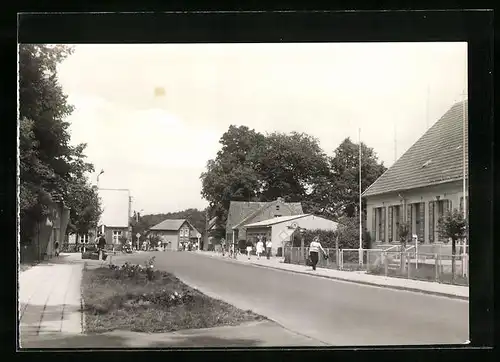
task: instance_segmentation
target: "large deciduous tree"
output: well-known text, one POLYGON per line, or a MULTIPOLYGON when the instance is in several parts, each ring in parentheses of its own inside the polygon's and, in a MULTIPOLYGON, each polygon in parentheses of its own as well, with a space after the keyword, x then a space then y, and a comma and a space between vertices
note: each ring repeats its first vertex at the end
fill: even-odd
POLYGON ((210 216, 217 216, 220 226, 224 225, 227 218, 227 214, 231 200, 250 201, 258 200, 258 196, 261 185, 256 169, 259 158, 256 152, 261 147, 265 140, 265 136, 245 126, 236 127, 238 126, 231 125, 228 130, 222 136, 219 142, 222 146, 215 159, 207 161, 207 171, 201 174, 202 186, 202 196, 209 201, 210 216))
POLYGON ((292 132, 291 134, 273 133, 267 136, 265 142, 254 154, 258 157, 257 168, 258 176, 262 186, 259 198, 263 201, 271 201, 282 196, 286 201, 295 202, 303 201, 320 179, 329 174, 327 158, 320 147, 317 139, 309 135, 302 133, 292 132))
POLYGON ((95 230, 98 225, 99 218, 102 212, 102 210, 97 190, 90 185, 84 178, 69 185, 69 195, 70 195, 66 201, 67 206, 70 208, 70 224, 68 230, 79 235, 83 235, 95 230))
MULTIPOLYGON (((331 177, 325 188, 329 188, 328 192, 330 202, 329 206, 332 212, 344 214, 348 217, 354 217, 359 211, 359 144, 354 143, 347 137, 338 147, 334 152, 334 156, 330 159, 331 169, 331 177)), ((373 149, 361 142, 361 187, 362 191, 366 190, 372 183, 386 171, 386 167, 381 163, 378 162, 378 158, 373 149)))
MULTIPOLYGON (((40 45, 24 44, 19 47, 19 97, 20 101, 19 112, 20 152, 20 207, 21 241, 28 241, 33 233, 33 226, 47 214, 49 204, 53 202, 54 197, 65 200, 67 204, 79 203, 71 198, 79 197, 72 192, 73 186, 82 180, 87 172, 93 171, 93 165, 85 161, 84 144, 74 146, 70 144, 69 123, 63 120, 73 111, 73 107, 68 103, 57 77, 57 65, 72 53, 72 48, 64 45, 40 45)), ((73 213, 72 224, 81 224, 81 220, 73 213)))

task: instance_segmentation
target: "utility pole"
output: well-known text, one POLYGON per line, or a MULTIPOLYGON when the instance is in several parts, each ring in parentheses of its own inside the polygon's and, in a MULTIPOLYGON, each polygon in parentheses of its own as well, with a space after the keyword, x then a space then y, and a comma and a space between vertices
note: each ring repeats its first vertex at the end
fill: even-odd
POLYGON ((363 266, 363 254, 362 233, 362 200, 361 195, 362 191, 361 172, 362 153, 361 140, 361 129, 360 127, 358 131, 359 145, 359 264, 363 266))
POLYGON ((394 127, 394 164, 397 160, 397 126, 395 122, 394 127))
POLYGON ((208 246, 208 235, 209 229, 208 210, 208 206, 205 210, 205 217, 206 221, 205 226, 204 240, 204 244, 203 248, 207 248, 208 246))
POLYGON ((426 103, 426 131, 428 130, 429 126, 429 111, 430 93, 430 88, 428 84, 427 86, 426 103))

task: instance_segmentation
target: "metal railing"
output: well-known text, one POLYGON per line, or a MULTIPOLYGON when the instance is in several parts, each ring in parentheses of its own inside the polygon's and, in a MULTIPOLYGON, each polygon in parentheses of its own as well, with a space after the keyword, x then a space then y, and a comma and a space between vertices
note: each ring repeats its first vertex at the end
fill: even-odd
MULTIPOLYGON (((336 249, 329 249, 325 248, 328 258, 319 257, 318 267, 348 271, 365 271, 371 274, 420 280, 431 281, 461 285, 468 285, 469 254, 456 254, 454 258, 455 274, 452 274, 452 255, 447 253, 443 254, 420 252, 420 244, 417 248, 413 245, 405 248, 400 245, 395 245, 385 249, 362 249, 362 264, 359 259, 359 249, 339 249, 337 254, 336 249)), ((309 247, 284 247, 284 263, 306 265, 309 252, 309 247)))
POLYGON ((394 252, 385 250, 381 253, 380 257, 370 262, 367 266, 368 273, 378 275, 404 278, 462 285, 469 285, 468 272, 469 258, 468 254, 458 254, 454 256, 446 254, 430 253, 423 253, 408 249, 401 252, 394 252), (455 268, 454 273, 452 264, 454 264, 455 268))

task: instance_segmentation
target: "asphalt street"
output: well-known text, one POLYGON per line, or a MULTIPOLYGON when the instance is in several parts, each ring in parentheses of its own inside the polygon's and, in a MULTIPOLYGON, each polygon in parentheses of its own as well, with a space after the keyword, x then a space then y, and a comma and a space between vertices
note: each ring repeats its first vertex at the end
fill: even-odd
POLYGON ((213 297, 221 299, 242 309, 250 309, 273 320, 286 328, 328 344, 338 346, 389 345, 460 344, 469 339, 469 302, 412 292, 375 287, 299 274, 210 257, 190 252, 149 252, 116 257, 117 261, 125 259, 135 262, 143 263, 151 254, 156 256, 155 268, 171 272, 186 283, 213 297))

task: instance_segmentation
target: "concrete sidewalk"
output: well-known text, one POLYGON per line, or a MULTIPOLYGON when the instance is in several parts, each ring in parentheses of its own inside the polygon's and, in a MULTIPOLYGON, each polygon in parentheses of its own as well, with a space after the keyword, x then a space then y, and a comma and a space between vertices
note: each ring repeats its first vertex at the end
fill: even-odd
POLYGON ((260 322, 251 322, 236 326, 225 326, 210 328, 177 331, 168 333, 147 333, 117 330, 105 333, 67 336, 55 335, 45 335, 41 338, 34 338, 27 335, 22 341, 25 348, 163 348, 208 347, 247 347, 258 346, 262 347, 311 346, 326 346, 323 342, 296 333, 288 330, 271 321, 262 321, 260 322))
POLYGON ((284 263, 282 258, 273 257, 269 260, 264 257, 258 258, 252 255, 249 261, 247 256, 239 254, 236 259, 232 259, 226 254, 223 258, 222 253, 202 251, 196 251, 202 255, 223 259, 236 262, 248 263, 254 265, 304 274, 308 274, 322 277, 374 286, 426 293, 436 295, 466 300, 469 300, 469 287, 463 286, 452 285, 416 280, 381 276, 368 274, 363 271, 342 271, 333 269, 319 268, 314 272, 312 268, 302 265, 284 263))
POLYGON ((63 258, 56 258, 49 261, 45 261, 39 264, 19 273, 18 285, 19 319, 21 340, 27 337, 36 338, 45 334, 76 335, 81 334, 83 322, 81 291, 81 282, 83 263, 79 262, 73 263, 63 258))

